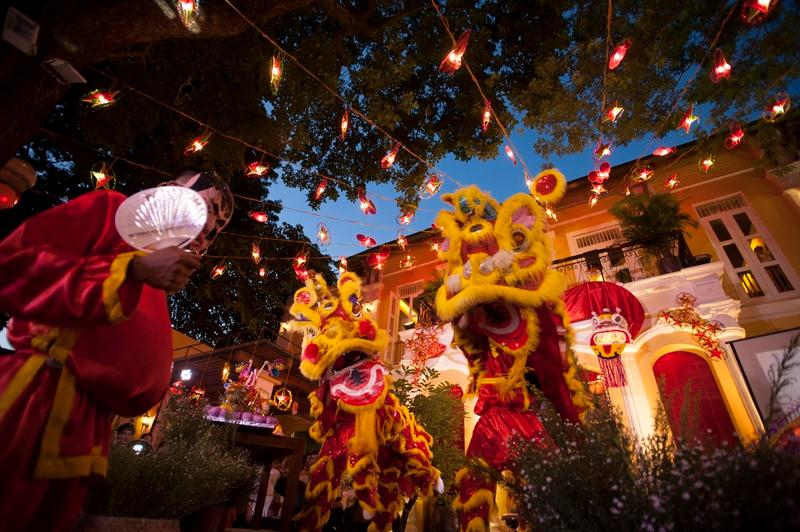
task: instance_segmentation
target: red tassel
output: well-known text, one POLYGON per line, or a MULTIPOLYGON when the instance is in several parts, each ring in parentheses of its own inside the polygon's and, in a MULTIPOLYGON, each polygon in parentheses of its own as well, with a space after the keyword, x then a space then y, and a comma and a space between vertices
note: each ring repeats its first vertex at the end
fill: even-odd
POLYGON ((604 378, 605 385, 610 388, 617 388, 625 386, 627 383, 624 368, 620 357, 616 357, 609 359, 598 357, 604 378))

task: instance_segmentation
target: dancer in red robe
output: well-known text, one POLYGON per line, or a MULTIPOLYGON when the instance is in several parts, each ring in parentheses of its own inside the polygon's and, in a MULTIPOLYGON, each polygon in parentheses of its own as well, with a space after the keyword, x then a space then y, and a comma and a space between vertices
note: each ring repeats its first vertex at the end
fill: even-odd
MULTIPOLYGON (((0 311, 12 315, 7 335, 16 352, 0 358, 0 512, 3 531, 72 529, 86 497, 89 476, 106 472, 112 413, 127 416, 141 414, 160 400, 169 384, 172 357, 171 330, 165 291, 181 290, 200 263, 198 256, 173 247, 147 254, 132 250, 121 238, 114 227, 114 215, 125 197, 117 192, 101 190, 87 194, 30 218, 0 243, 0 311)), ((192 187, 203 195, 209 205, 209 221, 195 248, 207 247, 231 216, 233 201, 225 184, 207 173, 190 171, 182 174, 173 184, 192 187)))

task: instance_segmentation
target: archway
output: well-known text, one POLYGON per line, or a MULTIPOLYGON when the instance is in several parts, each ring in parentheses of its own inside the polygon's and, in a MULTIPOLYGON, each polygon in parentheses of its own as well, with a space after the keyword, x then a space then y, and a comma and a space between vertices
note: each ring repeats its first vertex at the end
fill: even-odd
POLYGON ((681 411, 687 399, 697 403, 698 410, 692 421, 691 427, 697 436, 708 435, 713 442, 721 443, 726 442, 731 444, 737 441, 736 431, 713 374, 706 361, 699 355, 686 351, 676 351, 665 354, 654 363, 653 370, 656 380, 660 383, 662 396, 673 435, 678 439, 682 430, 686 430, 686 417, 681 417, 681 411))

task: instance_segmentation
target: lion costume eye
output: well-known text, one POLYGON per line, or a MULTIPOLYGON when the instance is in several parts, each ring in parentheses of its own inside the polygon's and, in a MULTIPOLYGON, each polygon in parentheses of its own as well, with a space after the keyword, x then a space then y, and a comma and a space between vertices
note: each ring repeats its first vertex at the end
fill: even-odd
POLYGON ((459 199, 459 208, 462 213, 466 215, 471 215, 474 211, 473 207, 469 203, 467 198, 462 195, 459 199))
POLYGON ((519 230, 514 230, 512 233, 512 240, 514 247, 514 252, 521 252, 527 249, 527 237, 523 231, 519 230))
POLYGON ((360 303, 355 301, 352 305, 352 313, 354 317, 359 318, 361 314, 362 307, 360 303))

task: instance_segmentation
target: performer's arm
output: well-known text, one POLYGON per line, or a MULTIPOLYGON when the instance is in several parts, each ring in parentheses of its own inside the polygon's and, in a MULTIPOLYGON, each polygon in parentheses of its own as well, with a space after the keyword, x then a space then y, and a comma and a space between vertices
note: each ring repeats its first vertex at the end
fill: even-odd
POLYGON ((32 217, 0 243, 0 310, 17 317, 56 326, 73 326, 91 324, 112 323, 125 318, 137 307, 143 283, 129 279, 128 266, 135 252, 96 254, 93 250, 112 250, 122 242, 114 226, 115 211, 125 197, 119 193, 108 191, 98 191, 87 194, 32 217))

